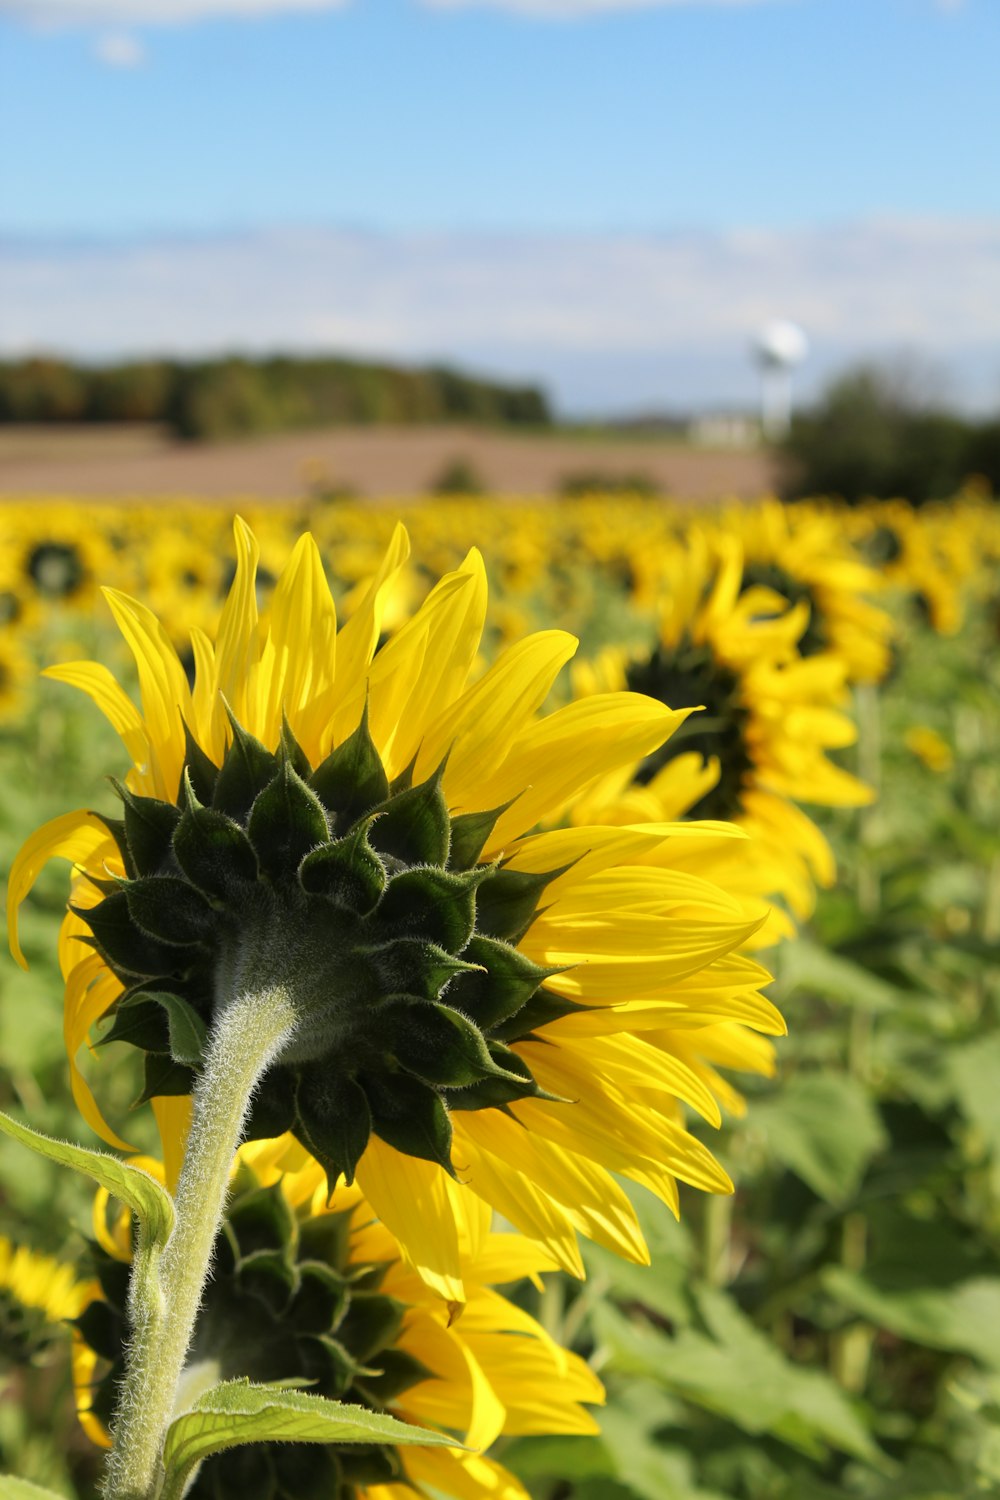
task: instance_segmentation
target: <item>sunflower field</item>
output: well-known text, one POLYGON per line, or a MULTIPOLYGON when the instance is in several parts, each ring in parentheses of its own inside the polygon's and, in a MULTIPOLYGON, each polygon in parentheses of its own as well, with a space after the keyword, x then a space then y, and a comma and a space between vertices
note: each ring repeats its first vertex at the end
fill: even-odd
POLYGON ((12 955, 0 975, 0 1500, 672 1500, 965 1500, 1000 1493, 1000 509, 971 489, 946 504, 779 502, 694 508, 643 498, 429 500, 407 507, 317 501, 286 506, 8 501, 0 509, 0 820, 12 955))

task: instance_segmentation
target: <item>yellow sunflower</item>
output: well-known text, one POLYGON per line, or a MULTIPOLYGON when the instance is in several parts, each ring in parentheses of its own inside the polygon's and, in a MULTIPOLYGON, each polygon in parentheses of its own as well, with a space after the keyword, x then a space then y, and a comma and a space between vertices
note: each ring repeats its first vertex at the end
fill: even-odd
POLYGON ((758 926, 735 898, 692 869, 697 841, 739 836, 720 826, 578 827, 535 832, 597 779, 652 756, 689 714, 633 692, 599 693, 540 717, 539 710, 577 643, 561 631, 540 632, 508 648, 480 678, 470 681, 487 607, 483 564, 474 550, 379 650, 382 604, 408 554, 400 527, 358 607, 340 631, 319 555, 309 535, 300 538, 262 619, 257 613, 254 535, 237 523, 238 564, 215 644, 195 631, 193 688, 164 630, 145 606, 108 589, 108 603, 135 656, 142 695, 141 713, 104 667, 86 662, 49 668, 49 675, 87 691, 117 728, 132 759, 119 821, 81 809, 56 819, 29 839, 11 870, 8 912, 17 958, 16 912, 46 859, 59 854, 78 867, 60 941, 74 1096, 90 1124, 118 1146, 74 1060, 93 1023, 113 1009, 112 1032, 146 1051, 146 1096, 156 1100, 169 1150, 181 1149, 191 1088, 235 1088, 217 1052, 239 1015, 251 1031, 273 1001, 295 1015, 254 1062, 250 1139, 293 1133, 326 1168, 331 1185, 353 1179, 421 1275, 448 1301, 464 1299, 460 1245, 486 1204, 543 1245, 561 1267, 581 1275, 578 1231, 639 1262, 648 1255, 632 1206, 612 1172, 645 1185, 677 1212, 679 1180, 713 1193, 732 1190, 726 1172, 684 1126, 683 1105, 718 1123, 718 1104, 684 1049, 691 1032, 737 1020, 769 1034, 784 1030, 775 1008, 759 992, 767 972, 737 952, 758 926), (206 1045, 222 1070, 203 1076, 206 1045))
MULTIPOLYGON (((857 734, 844 710, 847 665, 830 651, 803 659, 795 649, 810 616, 804 600, 792 606, 765 585, 744 586, 741 546, 735 536, 709 543, 702 533, 666 552, 662 562, 659 632, 651 650, 610 650, 575 671, 580 696, 626 686, 690 714, 680 731, 649 755, 619 767, 594 782, 580 797, 573 816, 582 822, 652 823, 681 818, 730 820, 748 835, 738 857, 726 866, 726 888, 759 914, 762 902, 780 896, 799 918, 812 911, 815 884, 830 885, 835 875, 834 859, 825 838, 797 804, 801 801, 830 806, 859 806, 872 799, 863 783, 827 758, 827 751, 851 745, 857 734)), ((718 845, 695 843, 683 854, 682 868, 711 880, 718 861, 718 845)), ((756 941, 770 941, 789 930, 775 910, 756 941)))
POLYGON ((894 627, 890 616, 872 600, 885 587, 877 571, 863 562, 849 545, 840 514, 823 507, 800 504, 791 507, 772 499, 753 506, 727 512, 721 524, 722 537, 739 536, 744 550, 743 589, 764 585, 793 606, 804 602, 808 607, 808 620, 797 644, 801 657, 831 654, 845 667, 848 680, 855 682, 879 682, 891 666, 891 646, 894 627))
MULTIPOLYGON (((582 1403, 603 1403, 602 1385, 583 1360, 557 1346, 534 1318, 499 1293, 494 1285, 551 1271, 555 1263, 542 1247, 515 1233, 491 1232, 488 1212, 481 1212, 459 1248, 468 1301, 457 1318, 406 1263, 396 1240, 375 1217, 358 1187, 340 1186, 329 1202, 323 1171, 299 1145, 280 1141, 244 1146, 180 1388, 180 1398, 219 1379, 307 1380, 313 1394, 390 1413, 408 1423, 450 1433, 467 1448, 256 1444, 209 1459, 186 1494, 193 1500, 213 1500, 241 1488, 256 1500, 300 1500, 314 1494, 328 1500, 411 1500, 414 1494, 470 1500, 527 1500, 527 1493, 513 1475, 485 1454, 499 1435, 586 1434, 599 1430, 582 1403)), ((106 1448, 129 1327, 125 1307, 131 1250, 130 1216, 108 1217, 105 1194, 95 1201, 96 1272, 78 1322, 74 1369, 78 1415, 91 1440, 106 1448)), ((141 1166, 162 1179, 163 1167, 144 1157, 141 1166)))

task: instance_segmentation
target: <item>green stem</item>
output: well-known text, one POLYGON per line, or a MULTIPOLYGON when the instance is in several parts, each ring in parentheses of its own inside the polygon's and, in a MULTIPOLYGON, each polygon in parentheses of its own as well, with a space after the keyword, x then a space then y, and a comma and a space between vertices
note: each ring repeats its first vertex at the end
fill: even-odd
POLYGON ((733 1195, 714 1194, 707 1197, 703 1202, 703 1276, 709 1286, 719 1288, 727 1286, 731 1278, 730 1271, 733 1195))
POLYGON ((294 1013, 287 991, 277 986, 258 992, 243 989, 220 1014, 209 1036, 204 1065, 194 1091, 192 1124, 176 1195, 176 1225, 159 1264, 159 1285, 131 1295, 132 1334, 105 1482, 105 1500, 155 1500, 162 1483, 160 1457, 165 1433, 174 1415, 176 1396, 228 1194, 230 1172, 255 1086, 294 1026, 294 1013))

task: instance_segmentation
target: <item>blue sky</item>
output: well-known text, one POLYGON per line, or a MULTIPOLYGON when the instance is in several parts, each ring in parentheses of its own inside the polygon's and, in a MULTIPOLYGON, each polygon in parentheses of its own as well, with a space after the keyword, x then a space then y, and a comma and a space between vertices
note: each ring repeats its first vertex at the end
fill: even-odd
MULTIPOLYGON (((32 326, 30 258, 53 264, 86 296, 85 246, 98 242, 118 253, 186 256, 215 247, 219 257, 277 242, 290 230, 375 238, 402 258, 382 304, 381 332, 354 331, 360 347, 391 343, 393 290, 407 283, 406 246, 428 234, 445 237, 448 263, 464 288, 479 286, 484 307, 512 259, 551 264, 553 242, 564 238, 567 277, 586 276, 599 299, 602 249, 647 243, 651 254, 693 243, 728 246, 730 263, 760 235, 816 282, 801 298, 811 308, 830 269, 826 235, 842 246, 836 274, 884 275, 892 301, 892 266, 875 267, 870 245, 886 225, 907 227, 925 277, 966 277, 969 236, 973 236, 978 293, 994 290, 980 231, 1000 222, 1000 133, 994 100, 1000 29, 999 0, 743 0, 629 5, 621 0, 510 0, 493 4, 366 0, 328 7, 324 0, 0 0, 0 132, 8 144, 0 170, 0 227, 19 305, 11 323, 0 314, 0 347, 57 336, 43 316, 32 326), (942 227, 953 235, 943 261, 931 252, 942 227)), ((1000 328, 944 312, 939 340, 926 326, 926 302, 942 290, 913 282, 914 343, 945 363, 951 360, 1000 391, 1000 346, 988 377, 988 350, 1000 328)), ((443 315, 437 346, 430 328, 414 338, 400 312, 401 350, 491 358, 488 329, 462 341, 443 315)), ((109 350, 166 338, 136 310, 117 315, 108 274, 109 350)), ((752 296, 729 280, 717 290, 732 307, 732 339, 757 310, 752 296)), ((820 338, 829 363, 863 340, 864 328, 820 338)), ((882 331, 868 326, 869 340, 905 345, 908 323, 898 312, 882 331)), ((358 287, 324 290, 345 327, 358 287)), ((65 343, 85 348, 79 320, 65 301, 65 343)), ((779 313, 782 284, 773 274, 761 300, 779 313)), ((231 344, 240 338, 236 322, 205 336, 231 344)), ((282 341, 280 329, 252 331, 246 342, 282 341)), ((705 349, 724 336, 707 311, 705 349)), ((533 349, 526 331, 519 346, 529 368, 533 349)), ((281 256, 274 250, 275 289, 280 301, 281 256)), ((536 345, 543 366, 552 331, 536 345)))

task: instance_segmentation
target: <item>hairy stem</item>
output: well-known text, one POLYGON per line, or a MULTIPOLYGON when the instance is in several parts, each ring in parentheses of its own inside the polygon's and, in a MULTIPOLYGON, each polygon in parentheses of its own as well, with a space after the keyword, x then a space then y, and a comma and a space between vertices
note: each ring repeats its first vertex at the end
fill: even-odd
POLYGON ((160 1261, 158 1284, 135 1291, 130 1300, 133 1328, 105 1482, 105 1500, 155 1500, 162 1482, 160 1459, 165 1433, 174 1413, 178 1385, 188 1351, 228 1193, 230 1172, 255 1086, 294 1027, 294 1013, 287 991, 277 985, 257 992, 247 988, 236 994, 219 1016, 209 1036, 204 1065, 194 1092, 192 1124, 176 1195, 176 1225, 160 1261))

